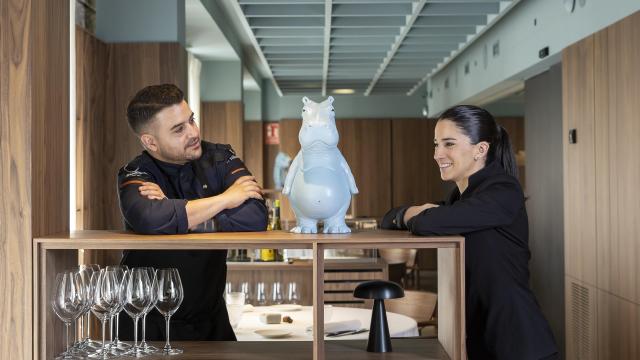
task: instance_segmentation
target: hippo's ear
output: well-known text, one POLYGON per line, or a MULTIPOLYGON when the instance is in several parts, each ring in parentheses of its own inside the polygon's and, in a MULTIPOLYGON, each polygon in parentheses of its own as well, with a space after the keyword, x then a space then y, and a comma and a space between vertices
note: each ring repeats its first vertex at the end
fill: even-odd
POLYGON ((334 100, 335 99, 331 96, 330 95, 327 99, 327 101, 330 103, 328 104, 333 104, 334 100))
POLYGON ((309 98, 305 96, 305 97, 302 98, 303 105, 304 104, 306 105, 310 103, 310 99, 309 98))

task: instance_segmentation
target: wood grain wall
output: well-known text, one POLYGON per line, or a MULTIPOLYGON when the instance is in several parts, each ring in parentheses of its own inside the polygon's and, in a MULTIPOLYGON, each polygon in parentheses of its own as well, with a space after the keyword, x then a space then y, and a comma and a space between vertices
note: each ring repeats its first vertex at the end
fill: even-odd
POLYGON ((202 139, 210 142, 226 144, 230 144, 238 156, 243 160, 243 104, 239 101, 227 101, 223 102, 201 102, 200 119, 201 135, 202 139))
POLYGON ((137 138, 129 128, 126 117, 126 107, 134 94, 145 86, 164 83, 174 83, 186 92, 187 81, 186 66, 186 52, 179 43, 126 43, 106 44, 81 29, 76 29, 77 91, 77 193, 78 229, 122 229, 123 225, 119 208, 115 184, 118 169, 136 156, 143 150, 137 138))
POLYGON ((245 164, 254 176, 259 184, 264 187, 264 168, 263 159, 264 147, 263 124, 262 122, 254 121, 245 121, 243 124, 243 156, 242 158, 245 164))
POLYGON ((638 237, 640 231, 640 197, 636 191, 640 170, 639 144, 640 126, 636 115, 640 112, 640 71, 637 66, 640 61, 640 11, 567 48, 563 53, 563 128, 565 135, 569 129, 577 129, 577 143, 571 145, 564 136, 565 271, 567 288, 566 315, 567 359, 636 359, 640 357, 640 244, 638 237))
POLYGON ((34 339, 34 323, 37 319, 32 310, 36 294, 33 289, 33 255, 32 238, 68 230, 68 181, 69 177, 68 144, 69 115, 68 111, 69 41, 69 1, 49 2, 34 2, 27 0, 0 0, 0 187, 3 194, 0 210, 0 251, 3 260, 0 264, 0 287, 5 291, 0 303, 0 358, 31 359, 38 344, 34 339))

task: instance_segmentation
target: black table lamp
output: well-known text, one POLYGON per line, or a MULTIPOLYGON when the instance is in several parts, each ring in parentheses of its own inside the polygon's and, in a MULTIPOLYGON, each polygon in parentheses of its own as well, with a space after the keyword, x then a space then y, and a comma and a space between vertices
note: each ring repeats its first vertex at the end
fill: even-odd
POLYGON ((361 283, 356 287, 353 294, 355 298, 368 299, 374 299, 367 350, 369 352, 391 352, 392 350, 385 308, 384 305, 384 299, 391 299, 404 297, 404 291, 397 283, 388 281, 375 280, 361 283))

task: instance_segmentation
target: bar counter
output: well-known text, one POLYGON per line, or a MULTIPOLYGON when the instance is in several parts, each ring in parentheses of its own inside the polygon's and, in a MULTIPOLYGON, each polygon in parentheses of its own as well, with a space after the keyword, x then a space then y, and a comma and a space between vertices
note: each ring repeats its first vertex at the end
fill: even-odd
POLYGON ((179 358, 217 358, 213 354, 229 351, 226 358, 252 358, 252 354, 261 359, 289 357, 299 353, 301 358, 326 359, 348 358, 355 359, 381 358, 382 354, 366 353, 366 343, 355 341, 325 342, 322 335, 324 326, 323 299, 324 249, 363 248, 438 248, 438 339, 396 339, 392 341, 394 354, 386 354, 384 358, 423 359, 465 359, 464 288, 464 238, 455 236, 441 237, 417 237, 406 232, 375 230, 357 230, 350 234, 294 234, 281 231, 238 233, 216 233, 173 235, 140 235, 119 231, 80 231, 34 239, 34 353, 36 359, 50 359, 62 350, 64 333, 62 324, 50 308, 49 299, 57 272, 77 266, 78 249, 170 249, 195 250, 253 248, 313 249, 313 296, 314 316, 314 343, 276 342, 250 346, 251 342, 243 343, 215 342, 185 343, 185 353, 179 358))

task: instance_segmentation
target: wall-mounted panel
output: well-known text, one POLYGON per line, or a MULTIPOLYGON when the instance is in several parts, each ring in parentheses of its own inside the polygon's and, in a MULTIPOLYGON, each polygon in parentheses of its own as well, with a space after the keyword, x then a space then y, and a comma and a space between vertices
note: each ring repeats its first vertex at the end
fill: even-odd
POLYGON ((230 144, 239 157, 243 159, 243 106, 241 101, 228 101, 224 102, 201 102, 201 120, 200 122, 202 139, 210 142, 226 144, 230 144))
POLYGON ((264 187, 263 154, 264 152, 263 131, 263 122, 243 122, 243 160, 245 164, 254 176, 259 184, 264 187))

